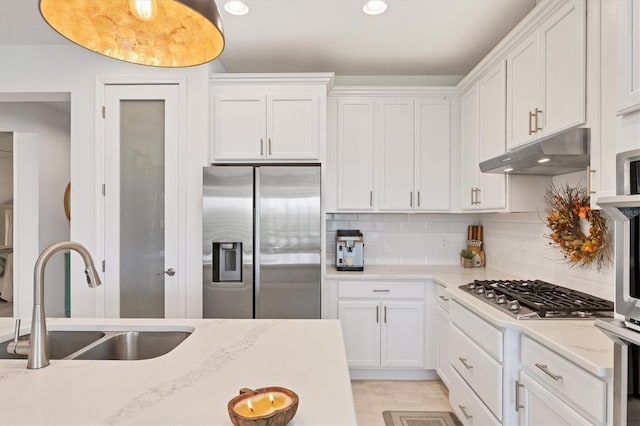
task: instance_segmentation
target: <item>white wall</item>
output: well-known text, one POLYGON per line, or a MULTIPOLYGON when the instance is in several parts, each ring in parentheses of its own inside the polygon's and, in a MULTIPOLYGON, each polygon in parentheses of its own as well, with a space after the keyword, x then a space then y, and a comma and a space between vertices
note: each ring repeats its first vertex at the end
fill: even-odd
MULTIPOLYGON (((55 92, 70 93, 71 101, 71 180, 73 189, 71 208, 71 239, 85 245, 93 254, 96 250, 96 205, 99 198, 101 182, 96 181, 96 162, 95 140, 99 108, 96 104, 96 88, 99 81, 117 78, 123 82, 129 78, 136 81, 146 77, 184 78, 187 104, 184 143, 186 147, 185 161, 189 166, 184 172, 185 209, 187 226, 183 252, 187 263, 186 271, 187 301, 183 309, 187 316, 197 317, 201 311, 201 166, 206 166, 208 122, 208 65, 179 69, 156 68, 129 64, 103 57, 74 45, 34 46, 15 46, 1 45, 0 50, 0 60, 2 71, 0 78, 0 94, 34 92, 55 92)), ((72 317, 95 316, 97 303, 103 300, 103 289, 91 289, 87 288, 80 259, 72 255, 72 317)))
MULTIPOLYGON (((7 129, 17 132, 37 133, 39 139, 38 150, 39 158, 33 160, 39 161, 39 220, 38 229, 33 231, 38 233, 38 246, 41 251, 54 242, 69 239, 71 229, 64 213, 63 202, 64 190, 70 178, 70 117, 65 108, 59 109, 52 104, 29 102, 0 102, 0 128, 7 129)), ((57 317, 64 316, 64 258, 61 254, 51 258, 45 271, 45 307, 47 316, 57 317)), ((32 289, 32 281, 18 283, 32 289)), ((31 259, 30 264, 35 264, 35 259, 31 259)), ((29 312, 18 312, 23 316, 29 312)), ((22 275, 31 278, 32 274, 22 275)), ((21 237, 15 234, 13 239, 21 237)))

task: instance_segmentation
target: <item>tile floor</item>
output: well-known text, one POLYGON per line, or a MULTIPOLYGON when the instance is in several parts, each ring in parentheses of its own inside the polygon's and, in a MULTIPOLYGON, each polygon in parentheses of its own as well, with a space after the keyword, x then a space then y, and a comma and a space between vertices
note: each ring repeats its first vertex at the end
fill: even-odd
POLYGON ((367 380, 352 380, 352 388, 357 419, 359 426, 385 426, 382 414, 386 410, 409 411, 453 411, 448 401, 448 390, 440 380, 418 381, 389 381, 367 380))

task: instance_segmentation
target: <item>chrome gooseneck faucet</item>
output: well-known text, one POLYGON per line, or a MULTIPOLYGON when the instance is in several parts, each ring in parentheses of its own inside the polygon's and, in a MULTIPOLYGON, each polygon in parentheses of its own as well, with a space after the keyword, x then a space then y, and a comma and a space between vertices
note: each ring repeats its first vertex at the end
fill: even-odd
POLYGON ((52 255, 61 250, 72 250, 81 255, 85 264, 85 273, 89 287, 94 288, 102 284, 98 275, 91 256, 85 247, 78 243, 70 241, 60 241, 43 250, 37 259, 34 270, 34 302, 31 327, 30 341, 18 341, 20 319, 17 320, 14 341, 9 344, 7 349, 9 353, 28 355, 27 369, 38 369, 49 365, 49 359, 47 335, 44 305, 44 273, 47 262, 52 255))

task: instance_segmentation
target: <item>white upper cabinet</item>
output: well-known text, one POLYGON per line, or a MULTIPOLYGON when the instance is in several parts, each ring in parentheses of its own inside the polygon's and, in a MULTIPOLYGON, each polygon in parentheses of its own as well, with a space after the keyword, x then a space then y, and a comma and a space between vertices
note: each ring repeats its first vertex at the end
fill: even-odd
POLYGON ((227 159, 235 160, 260 158, 264 157, 266 130, 266 96, 219 95, 214 98, 214 159, 222 160, 227 159))
POLYGON ((316 96, 290 93, 267 96, 267 130, 266 134, 267 142, 266 156, 270 159, 319 159, 319 102, 316 96))
POLYGON ((326 135, 326 90, 331 78, 330 74, 217 74, 210 78, 212 114, 212 145, 210 162, 259 161, 267 160, 290 161, 322 161, 326 135))
POLYGON ((509 91, 507 101, 508 120, 507 137, 509 147, 528 142, 536 137, 533 127, 534 123, 535 108, 541 106, 540 85, 538 81, 538 34, 534 33, 528 37, 509 53, 507 59, 509 91))
POLYGON ((374 103, 372 98, 342 98, 337 100, 337 208, 344 210, 373 210, 374 170, 374 103))
POLYGON ((586 111, 586 2, 582 0, 570 0, 557 10, 519 44, 507 54, 507 147, 510 148, 558 131, 585 123, 586 111))
POLYGON ((376 143, 379 154, 379 209, 384 210, 408 210, 413 208, 414 202, 414 102, 414 98, 390 98, 377 100, 378 115, 376 121, 376 143))
POLYGON ((336 107, 337 113, 336 138, 337 172, 337 211, 448 211, 450 207, 450 105, 448 96, 376 96, 373 92, 371 96, 353 97, 349 96, 337 97, 336 107))
POLYGON ((463 94, 461 101, 461 164, 462 169, 461 182, 461 209, 466 210, 498 210, 506 208, 506 176, 499 174, 493 174, 481 173, 478 165, 480 161, 505 152, 505 126, 504 103, 505 83, 504 62, 501 62, 487 73, 473 86, 463 94))
POLYGON ((450 172, 451 168, 450 155, 450 109, 449 100, 445 97, 416 98, 415 106, 415 210, 444 211, 449 209, 451 204, 450 195, 450 172))
POLYGON ((618 8, 618 60, 619 64, 618 81, 618 113, 623 115, 640 109, 640 0, 620 0, 617 2, 618 8))

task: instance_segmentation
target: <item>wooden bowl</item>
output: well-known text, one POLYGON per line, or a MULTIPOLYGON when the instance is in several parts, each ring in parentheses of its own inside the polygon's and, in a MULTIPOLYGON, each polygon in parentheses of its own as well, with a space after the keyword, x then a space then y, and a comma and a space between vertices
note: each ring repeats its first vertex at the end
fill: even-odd
POLYGON ((232 423, 236 426, 285 426, 292 420, 296 413, 299 401, 297 394, 289 389, 281 387, 266 387, 253 390, 246 388, 241 389, 238 396, 231 399, 228 403, 228 412, 232 423), (288 396, 293 401, 287 407, 276 409, 268 414, 251 417, 246 417, 238 413, 235 408, 238 403, 246 399, 253 398, 259 395, 268 395, 273 392, 280 392, 288 396))

